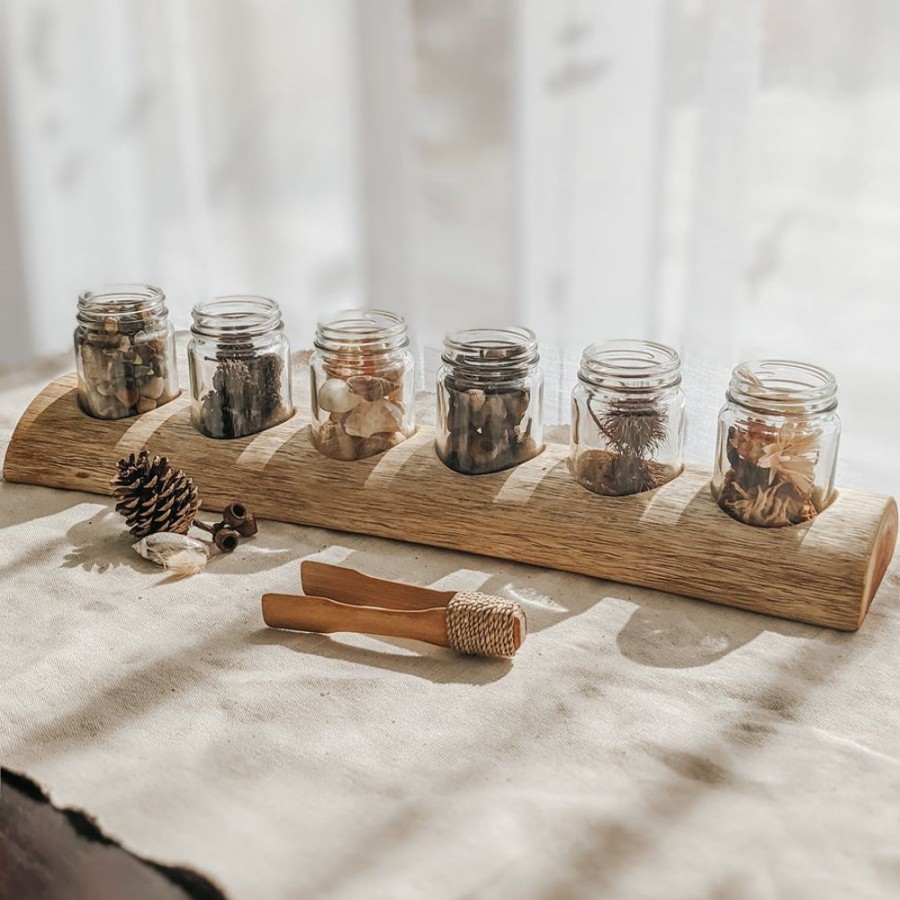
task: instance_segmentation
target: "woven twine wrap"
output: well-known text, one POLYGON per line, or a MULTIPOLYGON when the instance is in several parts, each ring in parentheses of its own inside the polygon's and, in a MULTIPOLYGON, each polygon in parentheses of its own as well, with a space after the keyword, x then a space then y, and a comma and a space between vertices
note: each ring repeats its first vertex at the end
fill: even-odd
POLYGON ((508 657, 515 655, 514 628, 518 616, 524 622, 524 614, 520 606, 515 602, 473 591, 455 593, 448 603, 446 617, 449 645, 462 654, 508 657))

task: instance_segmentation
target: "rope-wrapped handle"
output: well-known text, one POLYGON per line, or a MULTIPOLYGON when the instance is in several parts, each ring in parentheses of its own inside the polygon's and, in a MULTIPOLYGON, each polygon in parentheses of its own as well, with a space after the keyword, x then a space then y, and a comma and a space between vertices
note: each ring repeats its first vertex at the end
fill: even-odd
POLYGON ((503 657, 510 657, 514 655, 527 634, 527 622, 523 608, 517 603, 503 598, 472 591, 464 591, 456 594, 450 599, 447 607, 446 620, 449 646, 463 654, 503 657))

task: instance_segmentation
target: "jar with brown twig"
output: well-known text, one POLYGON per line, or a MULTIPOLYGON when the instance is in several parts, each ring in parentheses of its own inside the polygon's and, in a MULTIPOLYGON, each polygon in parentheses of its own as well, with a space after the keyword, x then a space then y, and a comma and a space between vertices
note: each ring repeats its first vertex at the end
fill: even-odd
POLYGON ((682 456, 685 427, 685 398, 681 383, 681 362, 676 350, 661 344, 635 340, 619 340, 591 345, 584 350, 572 399, 572 422, 569 467, 577 481, 592 492, 609 496, 624 496, 653 490, 676 477, 683 469, 682 456))

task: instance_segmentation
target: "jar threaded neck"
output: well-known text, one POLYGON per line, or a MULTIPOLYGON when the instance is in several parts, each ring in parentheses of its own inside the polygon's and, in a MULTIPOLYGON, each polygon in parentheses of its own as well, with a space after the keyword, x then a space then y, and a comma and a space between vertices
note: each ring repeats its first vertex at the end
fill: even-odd
POLYGON ((776 359, 744 361, 733 370, 727 393, 727 399, 753 412, 779 416, 801 416, 833 411, 837 406, 837 383, 833 374, 824 368, 801 362, 776 359))
POLYGON ((261 296, 243 295, 232 295, 213 298, 199 303, 193 307, 191 332, 194 336, 213 339, 223 343, 240 342, 277 333, 284 329, 280 305, 275 301, 261 296))
POLYGON ((482 328, 462 330, 450 333, 445 337, 441 360, 457 373, 481 379, 503 379, 521 377, 539 364, 540 358, 536 335, 532 330, 522 327, 482 328))
POLYGON ((340 353, 350 351, 370 356, 390 353, 407 347, 409 343, 407 324, 402 316, 388 311, 380 310, 350 309, 338 312, 330 319, 318 322, 314 346, 321 351, 340 353))
POLYGON ((110 319, 123 324, 143 320, 158 322, 165 319, 168 315, 164 292, 158 287, 147 284, 133 283, 122 283, 106 285, 82 292, 77 301, 77 320, 82 324, 88 326, 102 325, 110 319))
POLYGON ((579 381, 595 387, 631 393, 643 393, 675 387, 681 383, 681 358, 675 349, 661 343, 639 340, 615 340, 588 345, 583 352, 578 373, 579 381))

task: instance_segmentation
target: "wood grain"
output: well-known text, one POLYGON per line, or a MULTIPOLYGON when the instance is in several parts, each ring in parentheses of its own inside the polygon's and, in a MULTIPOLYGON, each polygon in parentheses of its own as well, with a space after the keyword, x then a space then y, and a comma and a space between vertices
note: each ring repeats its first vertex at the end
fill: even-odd
POLYGON ((420 610, 445 607, 456 592, 434 590, 365 575, 352 569, 311 560, 301 562, 301 582, 304 593, 310 595, 324 596, 345 604, 376 606, 404 610, 420 610))
POLYGON ((540 456, 512 470, 472 478, 444 468, 433 452, 433 431, 428 428, 379 457, 344 463, 319 456, 308 439, 307 419, 301 414, 263 434, 222 442, 202 436, 190 426, 186 396, 135 419, 106 422, 88 418, 77 406, 74 374, 51 383, 24 413, 8 448, 4 471, 6 480, 110 494, 109 479, 118 457, 144 448, 165 455, 195 478, 207 508, 218 509, 239 498, 261 517, 444 547, 647 587, 842 630, 858 629, 890 561, 897 538, 897 505, 891 498, 843 490, 831 507, 810 523, 783 529, 759 529, 740 524, 722 512, 709 495, 709 471, 693 467, 654 493, 610 499, 587 492, 568 475, 565 446, 551 445, 540 456))
POLYGON ((423 609, 394 609, 343 603, 324 597, 268 593, 262 597, 263 620, 271 627, 319 633, 349 632, 414 639, 445 647, 450 647, 446 622, 446 607, 423 609))

